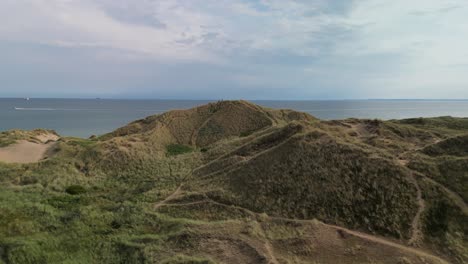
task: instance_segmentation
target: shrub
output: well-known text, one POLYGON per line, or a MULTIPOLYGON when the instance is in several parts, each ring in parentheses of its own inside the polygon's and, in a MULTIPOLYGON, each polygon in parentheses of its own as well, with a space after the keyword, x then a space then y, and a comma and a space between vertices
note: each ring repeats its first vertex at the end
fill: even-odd
POLYGON ((240 133, 239 137, 246 137, 251 135, 254 131, 244 131, 240 133))
POLYGON ((86 190, 83 186, 77 185, 71 185, 65 189, 65 192, 72 195, 78 195, 86 192, 86 190))
POLYGON ((193 151, 192 147, 184 145, 178 144, 171 144, 166 147, 168 157, 169 156, 173 156, 182 154, 189 153, 193 151))

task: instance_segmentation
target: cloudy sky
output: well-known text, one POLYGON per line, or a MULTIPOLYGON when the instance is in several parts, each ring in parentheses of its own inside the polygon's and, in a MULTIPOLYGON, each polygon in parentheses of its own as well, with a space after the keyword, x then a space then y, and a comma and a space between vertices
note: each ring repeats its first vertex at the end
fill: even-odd
POLYGON ((225 0, 0 0, 0 97, 78 97, 224 99, 348 99, 371 98, 468 98, 468 0, 225 0))

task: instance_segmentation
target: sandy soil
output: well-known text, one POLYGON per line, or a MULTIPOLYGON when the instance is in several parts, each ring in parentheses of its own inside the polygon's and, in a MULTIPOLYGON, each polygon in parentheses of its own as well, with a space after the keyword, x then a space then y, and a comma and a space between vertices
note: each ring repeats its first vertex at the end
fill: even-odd
MULTIPOLYGON (((57 143, 55 142, 50 142, 46 144, 41 144, 30 142, 25 140, 21 140, 16 143, 0 149, 0 161, 7 163, 30 163, 37 162, 47 157, 47 151, 57 143)), ((46 142, 50 140, 45 138, 40 141, 46 142)))
POLYGON ((51 141, 56 141, 60 139, 61 138, 57 135, 48 133, 46 134, 41 134, 34 137, 43 143, 47 143, 51 141))

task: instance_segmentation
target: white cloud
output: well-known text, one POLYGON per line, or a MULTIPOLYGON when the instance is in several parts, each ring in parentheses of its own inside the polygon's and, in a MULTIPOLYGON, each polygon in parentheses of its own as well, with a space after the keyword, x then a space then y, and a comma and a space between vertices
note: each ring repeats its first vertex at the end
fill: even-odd
MULTIPOLYGON (((181 83, 177 77, 163 82, 150 76, 168 65, 187 64, 185 71, 211 71, 216 66, 224 72, 211 78, 221 78, 216 84, 224 82, 246 91, 247 95, 257 88, 262 91, 267 87, 283 87, 296 93, 298 98, 324 94, 320 89, 328 89, 339 97, 350 94, 357 97, 387 97, 397 90, 400 97, 461 96, 468 97, 466 72, 468 37, 468 2, 464 0, 393 0, 289 0, 108 0, 1 0, 0 5, 0 42, 46 45, 61 50, 58 56, 84 50, 104 65, 127 64, 128 69, 138 63, 142 67, 154 63, 154 71, 148 70, 147 77, 133 80, 138 84, 147 79, 143 86, 171 85, 181 83), (424 89, 434 91, 429 94, 424 89)), ((108 86, 120 81, 108 79, 108 86)), ((208 82, 200 81, 200 85, 192 85, 199 88, 208 82)), ((47 61, 47 56, 42 54, 39 59, 47 61)), ((29 56, 34 56, 34 52, 28 52, 29 56)), ((207 87, 211 92, 215 87, 207 87)), ((38 60, 31 57, 31 62, 38 60)))
POLYGON ((301 55, 316 54, 317 50, 311 45, 315 39, 314 33, 319 33, 327 26, 337 22, 326 15, 304 16, 305 11, 316 9, 307 4, 291 1, 261 1, 266 10, 261 11, 248 4, 240 2, 207 0, 181 1, 162 0, 158 1, 136 1, 122 0, 118 1, 98 0, 7 0, 0 4, 0 13, 7 23, 0 27, 0 37, 17 40, 73 46, 93 46, 88 44, 95 43, 99 46, 146 53, 159 57, 204 61, 216 60, 219 54, 229 53, 233 50, 287 50, 301 55), (127 19, 119 20, 105 11, 117 9, 117 13, 137 12, 130 17, 145 17, 156 20, 164 26, 151 26, 151 23, 133 23, 127 19), (216 33, 216 41, 209 42, 204 36, 216 33), (145 6, 145 11, 135 7, 140 5, 145 6))
POLYGON ((180 39, 193 37, 199 40, 202 35, 206 33, 198 26, 205 22, 208 18, 188 12, 181 8, 175 8, 167 3, 161 2, 163 10, 171 9, 171 22, 168 28, 157 28, 145 25, 138 25, 121 22, 106 14, 94 1, 52 0, 24 0, 12 1, 8 0, 4 3, 0 3, 0 14, 6 22, 0 28, 0 38, 12 40, 63 46, 77 46, 90 47, 94 45, 116 49, 142 53, 164 59, 210 61, 215 60, 214 55, 196 45, 200 43, 179 43, 180 39))

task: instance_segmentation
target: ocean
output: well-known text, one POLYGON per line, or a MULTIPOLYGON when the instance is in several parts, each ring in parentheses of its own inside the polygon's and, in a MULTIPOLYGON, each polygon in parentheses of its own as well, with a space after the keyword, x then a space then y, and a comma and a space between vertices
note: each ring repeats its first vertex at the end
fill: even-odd
MULTIPOLYGON (((99 135, 109 132, 130 122, 150 115, 159 114, 174 109, 184 109, 208 103, 210 100, 134 100, 94 99, 33 99, 28 100, 22 99, 0 99, 0 131, 12 129, 28 129, 41 128, 52 129, 64 136, 87 137, 94 135, 99 135)), ((372 119, 376 118, 385 120, 418 117, 452 116, 459 117, 468 117, 468 101, 464 100, 340 100, 333 101, 253 101, 254 103, 271 108, 287 108, 305 112, 322 119, 368 118, 372 119)))

